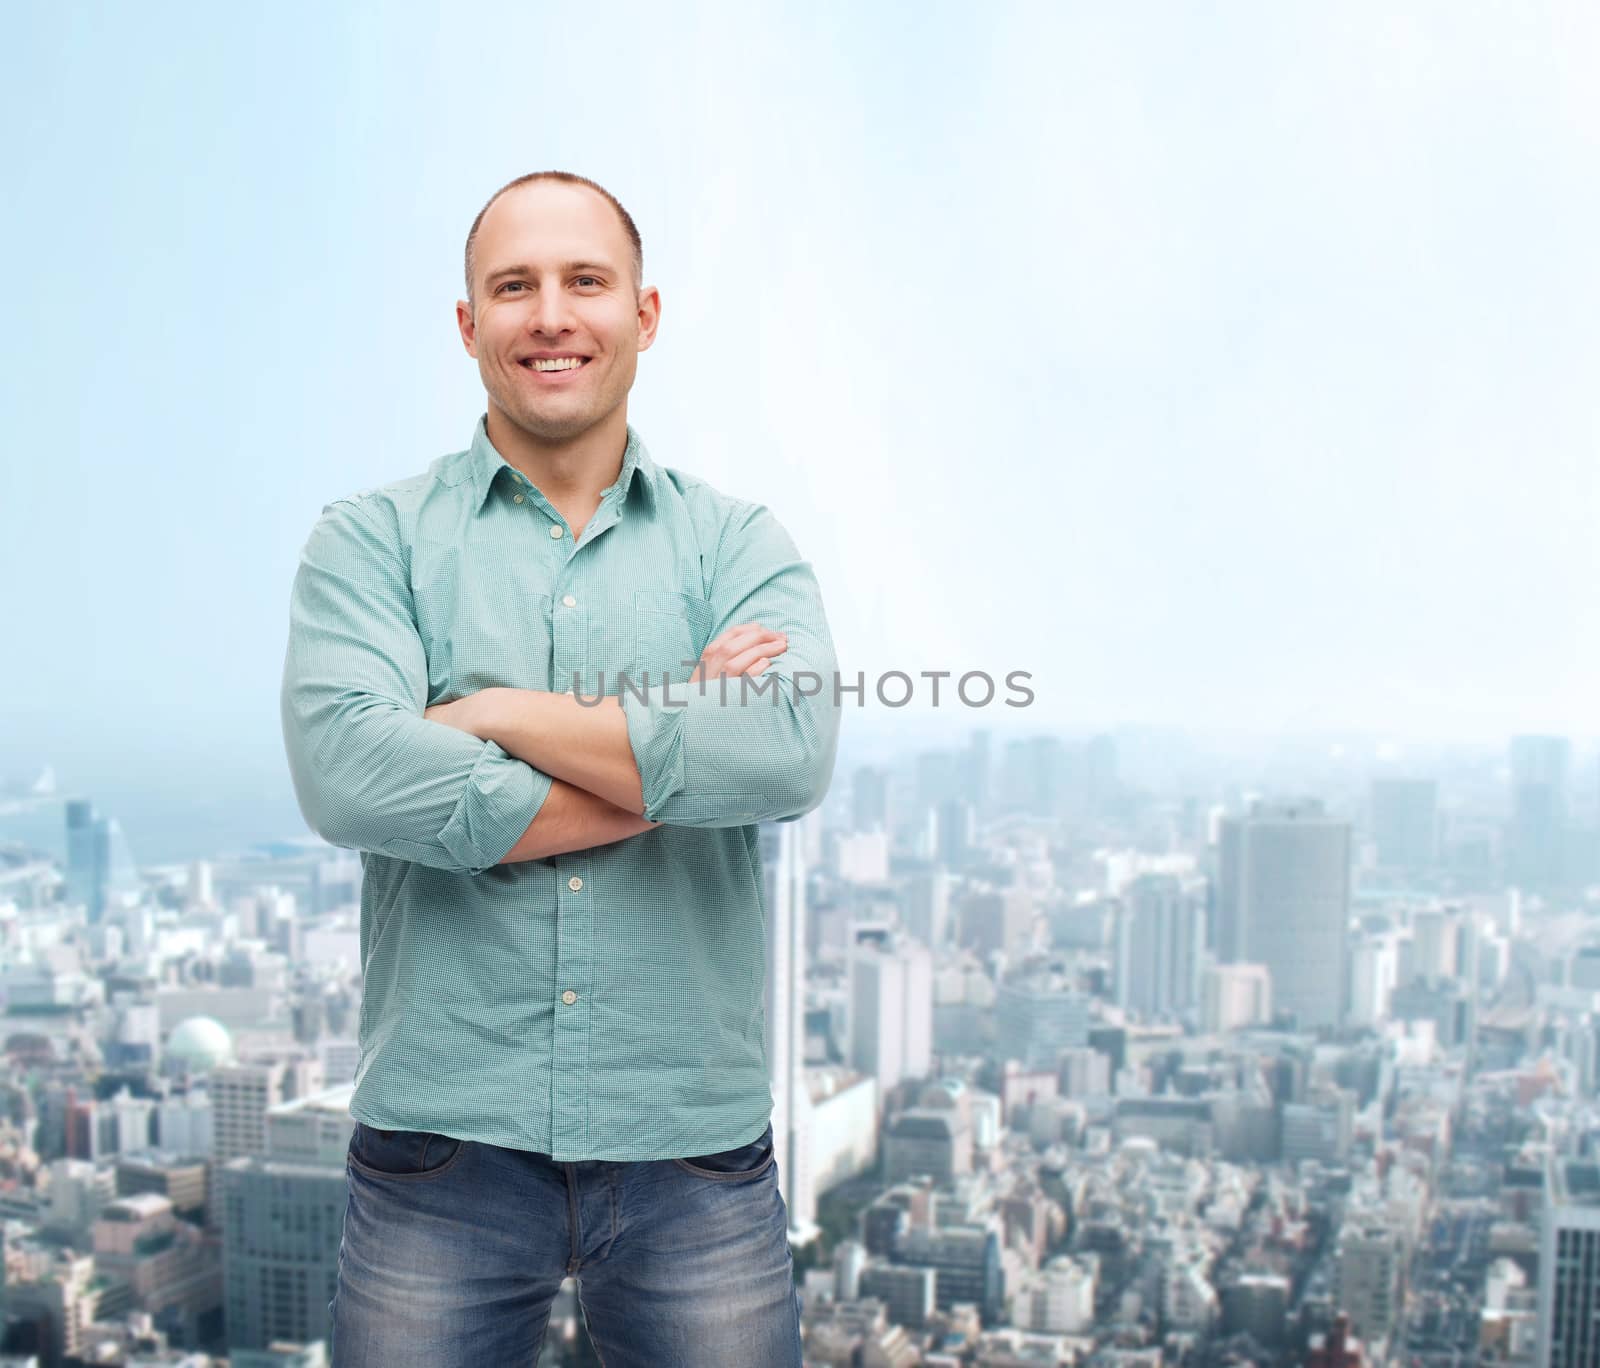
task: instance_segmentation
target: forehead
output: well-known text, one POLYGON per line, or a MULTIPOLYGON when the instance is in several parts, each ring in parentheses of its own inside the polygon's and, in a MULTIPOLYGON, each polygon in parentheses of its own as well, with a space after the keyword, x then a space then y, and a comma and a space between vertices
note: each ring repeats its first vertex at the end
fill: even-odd
POLYGON ((582 260, 611 264, 621 272, 632 250, 617 213, 603 197, 586 187, 557 182, 536 182, 507 191, 489 207, 480 224, 475 247, 475 273, 479 279, 498 266, 513 261, 536 265, 582 260))

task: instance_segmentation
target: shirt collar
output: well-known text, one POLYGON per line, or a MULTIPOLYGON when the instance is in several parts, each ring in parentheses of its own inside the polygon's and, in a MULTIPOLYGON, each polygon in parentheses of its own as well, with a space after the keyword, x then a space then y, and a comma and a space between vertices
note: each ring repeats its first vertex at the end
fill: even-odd
MULTIPOLYGON (((469 483, 472 512, 479 512, 487 500, 497 478, 505 471, 505 478, 516 480, 519 473, 501 456, 488 437, 486 426, 487 414, 482 414, 476 422, 471 443, 456 464, 448 484, 469 483)), ((657 469, 637 431, 629 424, 621 469, 617 481, 602 492, 602 500, 618 490, 618 497, 625 502, 636 485, 648 499, 654 496, 657 469)))

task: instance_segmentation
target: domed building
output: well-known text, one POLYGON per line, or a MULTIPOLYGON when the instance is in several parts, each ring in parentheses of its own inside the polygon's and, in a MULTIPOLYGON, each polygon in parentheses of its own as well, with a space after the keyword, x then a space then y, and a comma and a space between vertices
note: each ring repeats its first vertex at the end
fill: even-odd
POLYGON ((187 1073, 192 1076, 204 1074, 234 1060, 233 1042, 227 1028, 214 1018, 202 1015, 185 1019, 172 1030, 164 1048, 163 1071, 169 1073, 187 1073))

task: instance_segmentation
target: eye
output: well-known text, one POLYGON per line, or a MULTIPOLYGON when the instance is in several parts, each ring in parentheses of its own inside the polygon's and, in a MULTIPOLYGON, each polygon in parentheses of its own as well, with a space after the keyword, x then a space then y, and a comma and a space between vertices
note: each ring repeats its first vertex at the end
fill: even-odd
POLYGON ((586 281, 591 281, 597 285, 601 284, 599 278, 591 276, 578 277, 579 283, 586 281))
POLYGON ((502 292, 514 286, 520 286, 523 282, 513 281, 503 283, 499 288, 497 288, 496 293, 502 292))

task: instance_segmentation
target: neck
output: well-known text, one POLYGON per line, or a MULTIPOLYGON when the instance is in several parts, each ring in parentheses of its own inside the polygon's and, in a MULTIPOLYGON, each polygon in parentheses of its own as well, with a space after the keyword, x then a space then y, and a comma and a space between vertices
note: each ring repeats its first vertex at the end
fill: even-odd
POLYGON ((597 501, 601 492, 619 479, 627 441, 626 405, 620 405, 598 424, 567 440, 547 441, 517 425, 491 400, 487 408, 486 433, 491 443, 504 460, 528 478, 547 498, 558 505, 564 500, 597 501))

